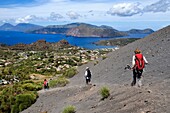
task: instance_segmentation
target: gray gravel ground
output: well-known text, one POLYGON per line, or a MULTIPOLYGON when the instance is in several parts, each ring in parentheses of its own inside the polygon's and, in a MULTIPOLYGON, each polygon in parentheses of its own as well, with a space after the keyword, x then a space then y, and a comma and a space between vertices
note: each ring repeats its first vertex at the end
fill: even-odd
POLYGON ((142 39, 136 41, 123 47, 116 51, 109 53, 105 60, 99 59, 99 63, 96 65, 94 65, 94 61, 84 65, 78 68, 79 72, 77 75, 70 79, 70 83, 66 87, 60 88, 51 89, 47 91, 43 90, 39 91, 39 97, 37 101, 30 107, 21 113, 61 113, 64 107, 71 105, 76 106, 76 113, 170 113, 170 50, 170 25, 142 39), (125 65, 131 63, 133 52, 136 48, 139 48, 147 59, 149 63, 146 67, 143 76, 143 86, 139 88, 140 87, 131 87, 130 85, 132 78, 132 72, 129 70, 124 70, 125 65), (85 85, 84 72, 86 66, 90 67, 93 73, 92 78, 92 85, 85 85), (101 100, 101 96, 99 90, 104 86, 109 87, 111 96, 105 100, 101 100))

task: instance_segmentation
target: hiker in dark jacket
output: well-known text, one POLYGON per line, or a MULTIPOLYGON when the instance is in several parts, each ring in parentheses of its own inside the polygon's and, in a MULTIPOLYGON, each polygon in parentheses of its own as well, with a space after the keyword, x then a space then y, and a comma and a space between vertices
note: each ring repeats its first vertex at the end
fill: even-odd
POLYGON ((92 74, 89 68, 90 67, 86 67, 85 75, 86 83, 87 84, 89 84, 91 82, 91 78, 92 74))
POLYGON ((138 87, 141 87, 142 85, 142 79, 141 81, 142 77, 143 70, 145 66, 145 64, 148 64, 148 62, 139 49, 137 49, 134 51, 135 55, 133 55, 132 64, 133 76, 133 80, 131 84, 131 86, 134 86, 136 83, 136 78, 137 80, 138 87))

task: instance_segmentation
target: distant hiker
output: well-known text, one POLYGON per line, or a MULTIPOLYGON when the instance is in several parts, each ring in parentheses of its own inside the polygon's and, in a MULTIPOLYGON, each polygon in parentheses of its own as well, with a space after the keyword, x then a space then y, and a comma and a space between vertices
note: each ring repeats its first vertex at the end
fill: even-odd
POLYGON ((141 79, 144 67, 146 66, 144 65, 149 63, 148 62, 139 49, 137 49, 134 51, 135 55, 133 55, 132 62, 133 77, 133 82, 132 80, 131 86, 134 86, 136 83, 136 78, 138 81, 137 82, 139 87, 142 86, 142 82, 141 79))
POLYGON ((44 81, 44 85, 43 83, 44 89, 48 89, 49 88, 48 83, 48 82, 45 78, 44 81))
POLYGON ((91 78, 92 74, 89 68, 90 67, 86 67, 85 75, 86 83, 87 84, 89 84, 91 82, 91 78))

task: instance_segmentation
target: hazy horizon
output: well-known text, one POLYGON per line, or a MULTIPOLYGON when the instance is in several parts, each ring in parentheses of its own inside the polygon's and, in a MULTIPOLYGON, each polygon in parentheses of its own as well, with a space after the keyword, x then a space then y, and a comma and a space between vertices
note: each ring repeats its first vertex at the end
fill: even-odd
MULTIPOLYGON (((126 31, 134 29, 144 30, 145 29, 151 29, 155 31, 157 31, 153 29, 148 27, 149 28, 132 28, 130 29, 126 28, 128 29, 123 29, 121 30, 117 29, 110 25, 102 24, 101 25, 95 24, 91 23, 93 24, 90 23, 80 22, 72 22, 75 23, 83 23, 93 25, 100 26, 104 25, 112 27, 114 29, 121 31, 126 31)), ((33 23, 23 23, 26 24, 32 24, 41 26, 46 27, 52 25, 62 25, 73 24, 71 23, 56 24, 52 24, 44 25, 33 23)), ((4 24, 0 25, 1 26, 5 24, 10 24, 14 26, 18 25, 19 24, 24 24, 22 23, 13 24, 11 23, 2 23, 4 24)), ((161 29, 161 28, 160 27, 160 29, 161 29)), ((158 28, 158 30, 159 30, 159 29, 158 28)))

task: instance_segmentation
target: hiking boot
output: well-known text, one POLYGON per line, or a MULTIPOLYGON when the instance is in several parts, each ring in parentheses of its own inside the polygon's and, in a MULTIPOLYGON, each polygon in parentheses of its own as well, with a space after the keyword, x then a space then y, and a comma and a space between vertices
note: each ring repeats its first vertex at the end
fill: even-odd
POLYGON ((138 87, 141 87, 142 85, 142 81, 140 80, 138 80, 138 87))
POLYGON ((134 86, 136 84, 133 82, 132 81, 131 86, 134 86))

